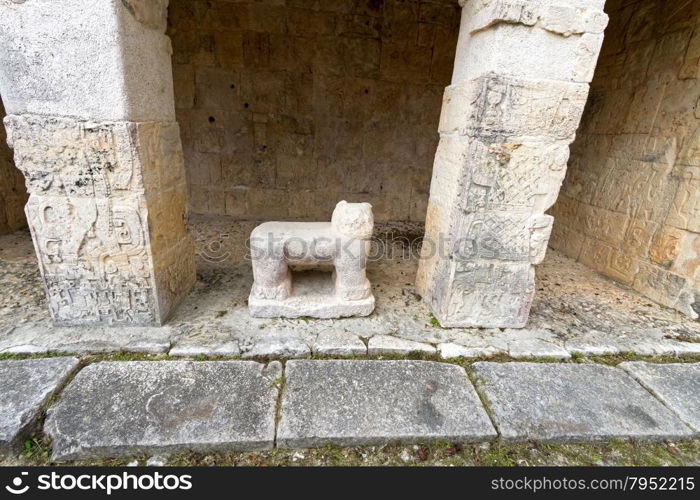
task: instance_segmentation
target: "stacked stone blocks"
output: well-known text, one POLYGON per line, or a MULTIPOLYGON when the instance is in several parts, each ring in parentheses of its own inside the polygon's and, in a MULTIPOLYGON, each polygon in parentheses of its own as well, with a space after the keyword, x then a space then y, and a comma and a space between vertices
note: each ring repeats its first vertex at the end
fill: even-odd
POLYGON ((167 1, 103 0, 86 5, 78 0, 65 1, 59 9, 49 0, 26 3, 6 3, 2 7, 7 24, 0 53, 3 69, 0 73, 0 87, 9 113, 4 122, 17 166, 24 175, 30 196, 26 209, 53 320, 58 324, 162 324, 195 280, 194 247, 185 229, 187 191, 179 129, 174 114, 169 40, 164 36, 167 1))
POLYGON ((416 282, 442 326, 525 327, 534 293, 534 266, 543 260, 552 227, 552 217, 544 213, 555 201, 565 173, 569 151, 585 105, 590 82, 607 21, 602 1, 557 3, 519 0, 465 2, 452 85, 446 88, 440 125, 441 140, 435 160, 426 225, 426 241, 416 282))

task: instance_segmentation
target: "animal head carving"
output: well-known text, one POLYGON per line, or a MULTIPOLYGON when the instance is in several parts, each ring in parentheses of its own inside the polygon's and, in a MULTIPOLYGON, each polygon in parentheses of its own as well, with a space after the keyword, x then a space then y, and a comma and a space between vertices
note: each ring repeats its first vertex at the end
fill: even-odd
POLYGON ((372 206, 368 203, 349 203, 345 201, 341 201, 337 205, 333 213, 331 222, 335 231, 342 235, 357 239, 362 239, 367 240, 371 238, 373 231, 373 226, 374 222, 372 210, 372 206))

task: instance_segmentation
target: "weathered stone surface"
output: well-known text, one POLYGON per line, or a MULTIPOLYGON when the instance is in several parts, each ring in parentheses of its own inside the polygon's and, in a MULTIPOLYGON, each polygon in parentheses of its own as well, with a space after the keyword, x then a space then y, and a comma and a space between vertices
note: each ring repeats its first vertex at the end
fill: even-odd
POLYGON ((0 353, 27 354, 37 354, 54 353, 79 354, 129 352, 156 354, 166 353, 170 347, 172 339, 177 336, 178 331, 168 327, 124 327, 117 329, 107 326, 54 327, 45 322, 38 324, 23 324, 11 329, 0 337, 0 353))
POLYGON ((30 432, 34 431, 41 417, 44 406, 74 371, 78 368, 79 362, 78 358, 56 358, 0 361, 0 425, 0 455, 16 452, 20 449, 24 439, 30 432))
MULTIPOLYGON (((418 265, 417 258, 407 259, 382 259, 368 263, 368 275, 381 295, 378 308, 371 316, 335 320, 250 318, 246 302, 252 281, 252 270, 246 256, 246 237, 255 226, 255 222, 232 222, 224 218, 194 217, 189 227, 197 240, 199 281, 166 327, 57 327, 50 324, 31 239, 28 233, 0 236, 0 288, 6 292, 0 295, 0 352, 50 352, 75 353, 129 351, 160 353, 183 349, 182 356, 214 355, 222 356, 235 351, 235 343, 245 353, 260 343, 267 356, 283 357, 291 344, 302 356, 308 356, 323 332, 346 332, 338 338, 368 338, 383 335, 436 345, 452 343, 470 352, 463 357, 474 358, 507 355, 521 344, 540 350, 553 348, 550 344, 563 346, 567 351, 594 355, 605 352, 671 355, 699 353, 700 324, 673 310, 654 304, 638 293, 619 287, 594 271, 556 251, 551 251, 538 270, 539 283, 529 324, 525 329, 510 332, 472 328, 441 328, 432 322, 428 307, 417 294, 410 278, 418 265)), ((405 235, 407 224, 380 224, 379 228, 390 227, 393 232, 405 235)))
POLYGON ((52 316, 58 325, 105 324, 151 325, 164 323, 195 281, 194 248, 184 229, 187 212, 187 189, 179 127, 175 121, 170 40, 164 35, 168 1, 98 0, 87 6, 77 0, 68 0, 59 7, 49 0, 26 2, 2 1, 3 29, 0 33, 0 89, 8 114, 4 121, 17 168, 23 173, 30 196, 26 208, 52 316))
POLYGON ((544 213, 555 202, 565 173, 569 151, 586 104, 589 84, 608 18, 598 4, 577 8, 566 3, 490 1, 463 3, 462 23, 452 83, 445 91, 439 129, 441 138, 435 158, 423 253, 415 284, 443 327, 525 328, 535 292, 534 266, 543 262, 554 219, 544 213))
MULTIPOLYGON (((575 2, 569 1, 565 2, 508 0, 493 0, 479 3, 474 10, 470 12, 469 29, 471 33, 485 29, 501 23, 514 25, 533 26, 539 22, 542 29, 566 36, 570 36, 575 34, 592 33, 601 34, 607 25, 607 15, 602 11, 604 0, 598 2, 584 1, 575 2)), ((460 3, 466 4, 466 0, 460 3)))
MULTIPOLYGON (((20 172, 15 168, 11 150, 7 147, 6 134, 4 127, 0 125, 0 234, 7 234, 18 230, 26 226, 26 217, 24 213, 24 207, 27 197, 26 189, 24 185, 24 179, 20 172)), ((0 120, 4 119, 5 113, 1 99, 0 102, 0 120)))
POLYGON ((277 383, 282 373, 282 365, 276 361, 266 366, 250 361, 195 362, 178 361, 174 362, 103 362, 91 365, 80 372, 64 391, 59 402, 49 410, 45 428, 53 443, 53 459, 58 460, 80 459, 101 456, 115 457, 142 454, 159 454, 189 451, 205 452, 266 449, 273 447, 275 427, 275 408, 278 391, 277 383))
POLYGON ((468 59, 457 57, 455 64, 455 80, 468 80, 476 76, 488 73, 505 74, 526 78, 581 82, 591 82, 608 17, 602 9, 604 2, 557 2, 530 0, 525 1, 509 0, 490 0, 481 2, 464 3, 458 53, 479 54, 468 59))
POLYGON ((490 358, 502 354, 507 354, 507 352, 492 346, 487 346, 469 347, 453 343, 442 343, 438 345, 438 350, 439 354, 442 359, 453 359, 462 358, 467 359, 490 358))
POLYGON ((507 330, 503 333, 508 339, 508 353, 512 358, 517 359, 549 358, 558 359, 569 359, 571 355, 560 343, 560 342, 551 331, 543 330, 507 330))
POLYGON ((700 346, 697 335, 689 335, 690 342, 679 340, 676 335, 664 328, 649 328, 631 329, 627 326, 624 333, 613 335, 590 329, 577 332, 568 336, 565 342, 565 348, 570 352, 589 356, 624 353, 631 353, 646 356, 674 356, 700 354, 700 346))
POLYGON ((384 444, 388 442, 424 442, 436 440, 461 441, 479 441, 493 438, 495 433, 489 419, 463 369, 453 365, 416 361, 340 361, 289 361, 286 366, 285 381, 277 442, 279 447, 313 447, 331 443, 337 445, 361 445, 384 444))
POLYGON ((495 329, 487 330, 481 329, 473 331, 471 335, 465 336, 455 336, 453 342, 442 343, 437 346, 442 359, 466 358, 464 359, 489 358, 499 355, 505 355, 517 359, 549 358, 560 359, 567 359, 572 356, 563 345, 563 341, 549 329, 495 329))
POLYGON ((585 364, 501 363, 478 362, 473 366, 477 387, 486 397, 496 425, 504 440, 517 441, 535 440, 564 442, 633 438, 647 440, 677 439, 691 437, 692 431, 624 371, 609 366, 585 364))
POLYGON ((618 366, 629 373, 676 414, 697 433, 700 433, 700 400, 698 396, 700 392, 700 364, 696 363, 690 364, 685 363, 671 364, 654 364, 642 362, 625 362, 618 366))
POLYGON ((26 210, 47 293, 50 310, 56 324, 162 324, 187 292, 195 279, 194 248, 184 226, 186 211, 186 188, 177 123, 156 123, 140 124, 125 122, 96 123, 69 119, 24 115, 7 117, 8 141, 14 150, 16 164, 26 177, 30 198, 26 210))
POLYGON ((278 334, 274 332, 267 332, 267 334, 252 341, 252 345, 246 343, 241 346, 244 358, 263 358, 270 357, 293 358, 301 358, 310 356, 312 351, 309 345, 300 336, 291 334, 278 334))
POLYGON ((419 2, 376 1, 369 6, 367 1, 299 2, 243 0, 212 0, 204 3, 187 0, 170 0, 169 33, 172 38, 177 116, 182 127, 193 213, 226 214, 254 220, 324 220, 339 199, 371 202, 378 221, 424 221, 442 94, 451 77, 459 25, 458 2, 419 2), (403 127, 395 127, 399 118, 403 127))
POLYGON ((337 331, 332 330, 320 332, 313 346, 313 352, 315 355, 338 356, 342 356, 367 355, 367 347, 363 341, 356 335, 351 334, 344 331, 337 331))
POLYGON ((166 1, 99 0, 88 4, 81 0, 65 0, 58 9, 52 0, 33 0, 29 2, 2 1, 3 22, 2 41, 0 45, 0 89, 8 114, 30 113, 100 120, 175 121, 169 39, 164 34, 166 1), (149 5, 144 9, 130 9, 134 4, 149 5), (145 26, 137 18, 148 19, 145 26))
POLYGON ((413 353, 435 354, 437 349, 429 344, 383 335, 379 335, 371 338, 368 344, 368 352, 370 356, 383 355, 406 355, 413 353))
MULTIPOLYGON (((700 197, 699 145, 700 116, 697 112, 698 37, 690 23, 680 22, 677 14, 668 13, 664 1, 631 0, 623 3, 607 4, 611 22, 593 83, 594 92, 589 100, 582 126, 578 132, 561 198, 550 213, 557 219, 552 246, 603 274, 632 288, 652 300, 698 319, 700 290, 697 279, 700 222, 698 204, 700 197), (654 28, 650 30, 649 19, 654 19, 654 28)), ((700 5, 692 3, 682 7, 683 19, 698 19, 700 5)))
POLYGON ((169 350, 168 355, 175 357, 189 357, 206 356, 215 357, 219 356, 230 357, 240 355, 241 351, 238 342, 234 341, 230 342, 213 343, 209 345, 184 341, 178 343, 169 350))
POLYGON ((366 276, 366 264, 374 223, 371 204, 365 203, 349 203, 342 201, 337 204, 330 223, 278 222, 268 222, 255 228, 250 236, 254 282, 248 303, 251 316, 264 318, 277 317, 297 318, 302 317, 335 318, 359 315, 364 316, 371 314, 375 302, 370 283, 366 276), (293 282, 291 266, 333 266, 333 284, 332 290, 324 289, 322 282, 314 281, 311 286, 303 287, 293 282))
POLYGON ((589 87, 585 84, 551 81, 539 81, 525 80, 497 74, 488 74, 467 82, 455 82, 446 89, 443 102, 443 112, 441 116, 439 130, 441 134, 457 133, 461 135, 492 137, 527 136, 572 141, 585 106, 589 87))

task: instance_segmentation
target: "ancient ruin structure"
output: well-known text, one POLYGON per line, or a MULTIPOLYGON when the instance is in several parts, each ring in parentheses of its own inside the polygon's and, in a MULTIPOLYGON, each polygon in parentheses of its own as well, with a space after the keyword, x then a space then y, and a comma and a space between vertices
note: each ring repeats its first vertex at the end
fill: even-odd
POLYGON ((699 2, 658 2, 637 0, 632 2, 608 2, 611 22, 593 83, 587 109, 572 150, 567 178, 558 202, 550 213, 556 218, 552 239, 552 246, 618 282, 630 287, 657 302, 696 318, 700 313, 698 274, 700 250, 700 207, 700 149, 700 107, 700 30, 697 25, 699 2))
POLYGON ((525 327, 535 290, 534 266, 543 260, 554 220, 544 212, 555 202, 564 176, 569 152, 585 103, 608 18, 602 10, 604 1, 581 0, 558 2, 504 0, 464 2, 453 80, 445 94, 440 125, 441 140, 436 156, 426 226, 426 242, 416 284, 443 326, 525 327))
POLYGON ((26 210, 54 322, 61 324, 159 324, 164 322, 195 280, 193 245, 185 230, 186 187, 180 138, 173 105, 169 39, 165 35, 167 1, 95 1, 69 0, 58 5, 50 0, 35 0, 28 2, 2 1, 0 90, 7 113, 4 123, 17 167, 25 176, 29 199, 26 210))
MULTIPOLYGON (((442 326, 524 327, 537 286, 534 267, 544 258, 551 233, 552 246, 657 302, 697 318, 699 237, 697 180, 700 83, 700 7, 697 2, 654 0, 245 0, 63 0, 0 0, 0 95, 5 106, 7 138, 30 195, 26 210, 54 320, 58 323, 161 324, 195 281, 194 249, 183 225, 188 212, 250 220, 324 221, 338 199, 371 203, 377 221, 426 221, 423 258, 414 284, 442 326)), ((24 225, 18 209, 27 199, 10 164, 9 153, 0 150, 0 232, 12 231, 24 225)))
POLYGON ((255 317, 303 317, 332 318, 369 315, 374 310, 375 302, 370 283, 366 276, 366 267, 374 223, 371 204, 365 203, 349 203, 342 201, 337 204, 330 222, 268 222, 257 227, 251 235, 250 244, 254 275, 254 283, 248 302, 251 315, 255 317), (324 287, 318 274, 310 279, 315 283, 305 287, 293 279, 290 266, 329 266, 333 268, 332 283, 330 287, 324 287))

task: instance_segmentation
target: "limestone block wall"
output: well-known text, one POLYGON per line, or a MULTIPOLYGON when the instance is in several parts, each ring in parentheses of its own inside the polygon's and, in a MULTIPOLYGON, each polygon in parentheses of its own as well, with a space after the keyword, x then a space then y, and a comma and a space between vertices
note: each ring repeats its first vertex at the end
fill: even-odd
POLYGON ((700 110, 700 2, 670 2, 666 0, 608 0, 606 8, 610 21, 587 107, 577 139, 572 147, 568 171, 559 200, 550 213, 556 217, 551 245, 611 278, 633 288, 655 301, 697 318, 700 311, 699 263, 700 259, 700 110))
POLYGON ((170 0, 168 35, 172 38, 177 119, 181 127, 192 213, 228 214, 242 218, 325 220, 339 200, 371 202, 378 220, 424 220, 434 156, 438 141, 438 126, 443 90, 450 82, 458 33, 460 8, 456 0, 170 0))
MULTIPOLYGON (((27 199, 27 195, 23 177, 20 171, 15 168, 14 162, 12 156, 12 152, 9 148, 6 141, 6 133, 4 127, 0 125, 0 234, 5 234, 13 232, 26 226, 26 219, 24 213, 24 206, 27 199)), ((0 100, 0 121, 5 117, 5 111, 2 102, 0 100)))

